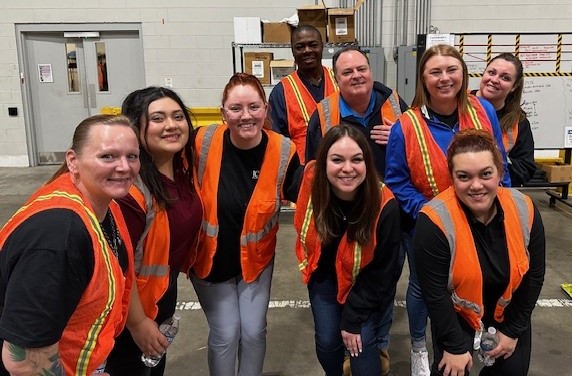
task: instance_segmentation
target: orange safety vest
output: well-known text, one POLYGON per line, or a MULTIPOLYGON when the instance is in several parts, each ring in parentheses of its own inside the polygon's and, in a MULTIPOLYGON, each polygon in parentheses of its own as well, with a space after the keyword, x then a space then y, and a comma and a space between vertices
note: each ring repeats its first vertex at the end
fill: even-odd
MULTIPOLYGON (((297 71, 295 71, 281 80, 284 90, 289 136, 296 146, 297 152, 302 165, 304 164, 305 156, 305 148, 307 128, 310 117, 316 109, 317 104, 311 94, 301 80, 297 71)), ((333 70, 322 66, 324 81, 324 98, 338 90, 334 77, 333 70)))
POLYGON ((74 186, 69 172, 36 191, 23 207, 15 213, 0 232, 0 249, 10 234, 20 225, 34 214, 50 209, 59 208, 71 210, 80 216, 92 240, 94 256, 94 265, 93 274, 62 334, 58 346, 62 365, 67 375, 91 375, 96 368, 105 361, 115 344, 114 338, 123 330, 127 317, 133 274, 132 248, 129 234, 118 204, 112 200, 109 206, 127 250, 128 260, 128 267, 124 275, 118 260, 114 255, 105 238, 90 204, 84 200, 82 193, 74 186))
MULTIPOLYGON (((159 207, 148 188, 143 182, 139 175, 129 192, 146 215, 146 224, 143 232, 135 248, 134 261, 135 274, 140 300, 147 317, 155 319, 158 313, 157 303, 167 290, 169 285, 169 261, 170 239, 169 224, 167 211, 163 208, 159 207)), ((189 252, 189 259, 183 268, 186 273, 196 256, 196 240, 189 252)))
MULTIPOLYGON (((484 315, 483 296, 482 298, 483 284, 482 273, 475 244, 467 217, 456 196, 452 186, 424 205, 421 211, 426 214, 433 223, 438 226, 448 239, 451 255, 449 280, 448 287, 455 310, 476 330, 481 329, 481 319, 484 315)), ((534 214, 533 205, 531 199, 515 189, 499 187, 497 196, 504 213, 504 226, 506 237, 510 268, 510 276, 508 285, 496 305, 494 316, 496 321, 502 322, 505 307, 510 303, 513 293, 518 287, 523 277, 529 268, 529 258, 528 247, 534 214)))
MULTIPOLYGON (((332 127, 340 124, 341 116, 339 103, 340 99, 340 92, 335 92, 322 100, 317 106, 322 136, 332 127)), ((380 110, 381 117, 382 119, 386 118, 392 122, 397 121, 401 114, 401 109, 398 94, 393 90, 391 94, 383 103, 380 110)))
POLYGON ((518 122, 511 127, 511 128, 506 131, 503 131, 502 134, 503 143, 505 150, 507 154, 511 151, 515 144, 518 136, 519 126, 518 122))
MULTIPOLYGON (((407 162, 409 167, 412 184, 416 187, 423 196, 429 200, 452 185, 448 171, 446 155, 435 140, 419 108, 412 108, 404 113, 400 120, 404 138, 407 162)), ((467 113, 462 116, 459 110, 459 130, 470 129, 484 129, 493 134, 492 126, 484 108, 475 96, 469 94, 469 104, 467 113)))
MULTIPOLYGON (((294 227, 298 235, 295 248, 303 281, 306 285, 317 267, 321 254, 322 246, 315 227, 313 207, 311 197, 311 188, 314 180, 315 168, 315 161, 311 161, 306 165, 297 203, 294 218, 294 227)), ((335 261, 338 287, 337 299, 340 304, 344 304, 357 276, 363 268, 373 260, 374 253, 377 242, 376 237, 376 231, 374 230, 371 242, 364 246, 347 240, 347 234, 343 235, 338 248, 335 261)), ((380 214, 387 202, 394 198, 393 193, 381 182, 380 191, 381 201, 380 214)), ((377 229, 377 220, 375 227, 377 229)))
MULTIPOLYGON (((251 198, 246 209, 245 217, 240 239, 241 264, 243 280, 248 283, 255 281, 259 275, 274 257, 276 242, 276 235, 278 228, 278 220, 282 197, 282 188, 289 163, 296 152, 294 144, 287 138, 277 133, 263 129, 268 138, 268 143, 260 170, 259 178, 256 184, 251 198)), ((199 128, 196 135, 195 157, 197 161, 197 187, 203 201, 204 209, 200 232, 197 258, 193 266, 193 270, 199 278, 206 278, 212 269, 213 261, 217 246, 217 238, 219 234, 219 227, 217 215, 217 200, 223 150, 224 132, 229 128, 225 125, 214 125, 199 128)))

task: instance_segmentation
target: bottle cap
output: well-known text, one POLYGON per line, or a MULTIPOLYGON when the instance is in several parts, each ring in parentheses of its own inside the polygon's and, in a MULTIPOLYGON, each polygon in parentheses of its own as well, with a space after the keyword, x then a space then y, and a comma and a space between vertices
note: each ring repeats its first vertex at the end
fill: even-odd
POLYGON ((180 320, 181 317, 179 313, 174 313, 172 317, 174 321, 175 320, 180 320))
POLYGON ((489 334, 496 334, 496 328, 495 328, 491 326, 491 328, 490 326, 487 330, 489 334))

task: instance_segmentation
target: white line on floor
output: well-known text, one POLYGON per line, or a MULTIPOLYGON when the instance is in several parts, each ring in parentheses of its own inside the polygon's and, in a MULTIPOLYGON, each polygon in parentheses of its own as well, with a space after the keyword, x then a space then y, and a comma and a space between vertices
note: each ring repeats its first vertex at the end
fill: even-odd
MULTIPOLYGON (((309 301, 303 300, 286 300, 278 301, 274 300, 269 302, 269 308, 309 308, 310 305, 309 301)), ((564 308, 572 308, 572 300, 568 299, 539 299, 536 304, 537 307, 564 308)), ((179 310, 199 310, 201 307, 199 302, 178 302, 176 308, 179 310)), ((405 301, 396 301, 394 303, 395 307, 406 307, 405 301)))

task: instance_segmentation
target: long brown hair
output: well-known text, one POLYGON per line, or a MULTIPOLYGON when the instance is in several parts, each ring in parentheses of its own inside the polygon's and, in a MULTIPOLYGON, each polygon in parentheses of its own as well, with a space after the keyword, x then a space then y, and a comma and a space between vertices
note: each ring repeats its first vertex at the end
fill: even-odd
MULTIPOLYGON (((137 129, 138 140, 140 140, 141 131, 143 131, 143 137, 146 141, 149 121, 149 114, 148 110, 151 103, 164 98, 169 98, 175 101, 180 107, 188 124, 189 130, 189 136, 184 148, 175 154, 173 158, 173 166, 175 170, 180 170, 184 172, 187 179, 187 183, 190 190, 194 193, 193 175, 192 171, 194 158, 193 153, 194 137, 193 126, 191 120, 191 114, 177 93, 170 89, 163 87, 152 86, 131 92, 124 100, 122 104, 122 114, 128 117, 137 129)), ((176 199, 169 196, 167 189, 163 184, 161 174, 154 162, 154 157, 144 147, 140 146, 140 158, 141 164, 140 175, 143 182, 149 189, 158 204, 161 208, 169 208, 176 199)))
POLYGON ((422 107, 423 105, 431 107, 431 100, 430 95, 425 85, 423 75, 427 61, 434 56, 449 56, 459 60, 462 68, 463 74, 462 86, 457 95, 460 111, 459 115, 467 113, 468 107, 468 95, 467 91, 469 78, 466 64, 462 58, 461 54, 452 46, 444 44, 440 44, 431 47, 424 52, 420 60, 417 75, 416 92, 411 107, 422 107))
POLYGON ((487 65, 486 70, 493 61, 500 59, 506 60, 514 65, 516 72, 515 80, 513 86, 514 90, 507 95, 503 112, 502 118, 499 119, 501 129, 504 133, 517 123, 525 119, 527 114, 522 110, 521 105, 522 96, 524 85, 523 68, 522 63, 517 57, 510 53, 501 53, 493 58, 487 65))
POLYGON ((350 241, 354 241, 363 246, 372 241, 378 214, 381 206, 380 187, 380 180, 376 170, 372 152, 365 136, 352 125, 343 123, 330 129, 324 136, 317 153, 314 182, 311 189, 311 193, 316 230, 323 244, 327 244, 340 235, 337 217, 333 209, 333 192, 326 173, 328 152, 333 144, 343 137, 347 136, 356 142, 362 151, 366 169, 366 176, 364 182, 356 189, 358 190, 352 205, 352 209, 348 216, 347 236, 350 241))
MULTIPOLYGON (((74 132, 70 149, 74 150, 76 154, 81 154, 88 143, 90 139, 91 131, 95 126, 102 125, 109 125, 126 126, 132 129, 137 137, 137 130, 128 118, 122 115, 94 115, 83 120, 76 128, 74 132)), ((50 183, 63 174, 69 172, 67 161, 64 161, 57 171, 52 176, 47 183, 50 183)))

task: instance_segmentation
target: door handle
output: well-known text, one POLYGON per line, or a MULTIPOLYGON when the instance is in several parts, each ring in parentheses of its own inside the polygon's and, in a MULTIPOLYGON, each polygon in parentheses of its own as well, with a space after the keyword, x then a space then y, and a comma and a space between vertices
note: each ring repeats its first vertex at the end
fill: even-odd
POLYGON ((95 84, 89 84, 88 87, 88 94, 90 102, 90 108, 96 108, 97 104, 96 103, 96 95, 95 84))

